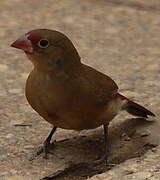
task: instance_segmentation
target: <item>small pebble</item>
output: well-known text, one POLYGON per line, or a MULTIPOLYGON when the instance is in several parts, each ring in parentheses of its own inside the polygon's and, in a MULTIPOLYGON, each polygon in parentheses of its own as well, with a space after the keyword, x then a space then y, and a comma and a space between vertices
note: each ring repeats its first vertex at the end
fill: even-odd
POLYGON ((122 140, 126 141, 130 141, 132 139, 125 133, 124 132, 121 136, 122 140))
POLYGON ((151 133, 148 131, 143 131, 145 132, 141 132, 140 136, 141 134, 141 137, 145 137, 150 135, 151 133))

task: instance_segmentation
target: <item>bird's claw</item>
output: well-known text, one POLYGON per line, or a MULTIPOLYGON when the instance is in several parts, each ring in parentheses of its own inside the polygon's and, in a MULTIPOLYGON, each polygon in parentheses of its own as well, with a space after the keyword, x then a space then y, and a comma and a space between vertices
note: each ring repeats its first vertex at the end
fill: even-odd
POLYGON ((38 148, 35 153, 34 153, 30 159, 31 160, 35 159, 36 157, 43 153, 44 153, 43 157, 44 159, 48 159, 48 154, 51 153, 52 154, 50 150, 52 149, 50 148, 53 148, 54 143, 51 143, 46 141, 42 144, 44 145, 39 147, 38 148))
POLYGON ((108 164, 108 154, 105 153, 101 158, 94 161, 94 164, 97 165, 103 163, 104 162, 107 166, 108 164))

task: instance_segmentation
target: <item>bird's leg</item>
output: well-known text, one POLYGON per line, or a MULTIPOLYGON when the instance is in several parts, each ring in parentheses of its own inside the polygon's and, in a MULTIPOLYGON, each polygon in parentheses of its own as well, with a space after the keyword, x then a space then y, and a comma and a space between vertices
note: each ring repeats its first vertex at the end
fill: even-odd
POLYGON ((53 127, 50 133, 44 142, 43 145, 44 158, 47 159, 47 155, 49 152, 49 148, 51 144, 51 142, 50 142, 52 137, 55 132, 57 128, 58 127, 53 127))
POLYGON ((95 164, 99 164, 105 161, 106 165, 108 162, 109 148, 108 133, 108 124, 104 125, 106 124, 103 125, 104 131, 104 142, 105 150, 103 156, 99 159, 95 161, 95 164))
POLYGON ((106 165, 108 161, 109 149, 109 144, 108 131, 108 123, 107 125, 103 125, 104 131, 104 139, 105 151, 103 157, 101 158, 105 160, 104 161, 106 162, 106 165))
MULTIPOLYGON (((48 158, 47 154, 48 155, 51 143, 51 141, 50 143, 51 139, 57 128, 58 127, 53 127, 50 133, 44 142, 42 147, 39 148, 35 155, 36 156, 41 155, 39 154, 44 153, 44 158, 47 159, 48 158)), ((34 157, 32 158, 31 159, 31 160, 35 158, 34 157)))

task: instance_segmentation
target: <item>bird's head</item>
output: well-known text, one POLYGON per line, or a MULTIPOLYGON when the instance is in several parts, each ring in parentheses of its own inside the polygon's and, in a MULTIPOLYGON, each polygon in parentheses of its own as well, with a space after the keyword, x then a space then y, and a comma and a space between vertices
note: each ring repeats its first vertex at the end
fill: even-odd
POLYGON ((46 70, 51 70, 57 68, 61 68, 62 66, 79 65, 76 63, 80 63, 80 58, 76 49, 70 40, 63 34, 57 31, 45 29, 38 29, 30 31, 29 32, 22 36, 14 42, 10 46, 16 48, 23 50, 34 65, 35 67, 40 68, 46 70))

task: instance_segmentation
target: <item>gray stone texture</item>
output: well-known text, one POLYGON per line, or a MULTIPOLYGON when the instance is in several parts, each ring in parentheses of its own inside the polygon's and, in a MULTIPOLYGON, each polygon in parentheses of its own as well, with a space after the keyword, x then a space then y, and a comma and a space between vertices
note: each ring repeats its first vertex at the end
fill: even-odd
POLYGON ((160 0, 60 0, 0 0, 0 37, 1 41, 0 56, 0 167, 0 180, 45 180, 49 179, 80 180, 86 179, 97 180, 160 180, 160 174, 160 132, 159 114, 160 110, 160 40, 160 0), (54 29, 63 32, 72 40, 78 50, 83 62, 110 76, 116 81, 119 86, 121 93, 150 109, 158 116, 154 119, 150 118, 156 122, 147 122, 143 120, 137 119, 123 112, 114 119, 110 126, 110 133, 111 149, 109 161, 114 167, 107 167, 103 164, 92 167, 85 167, 84 162, 91 163, 102 154, 103 146, 102 129, 98 128, 94 130, 78 132, 60 129, 57 132, 55 136, 57 143, 53 152, 46 161, 42 156, 31 161, 29 159, 36 148, 40 146, 52 127, 35 113, 28 104, 25 98, 24 93, 25 81, 32 67, 31 63, 27 59, 21 51, 9 47, 9 45, 21 35, 28 31, 37 28, 45 28, 54 29))

